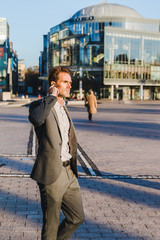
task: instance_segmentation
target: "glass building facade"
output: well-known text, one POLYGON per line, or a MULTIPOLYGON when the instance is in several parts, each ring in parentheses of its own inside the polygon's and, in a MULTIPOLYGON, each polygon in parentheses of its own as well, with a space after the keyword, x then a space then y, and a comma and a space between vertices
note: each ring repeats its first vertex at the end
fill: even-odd
POLYGON ((50 38, 47 42, 48 56, 46 59, 48 68, 61 65, 69 66, 73 72, 73 85, 78 88, 78 81, 81 79, 83 83, 83 89, 87 91, 91 87, 100 97, 112 99, 116 98, 131 99, 160 99, 160 21, 153 19, 145 19, 133 9, 128 7, 116 4, 110 4, 104 2, 100 4, 91 6, 80 10, 69 19, 50 29, 49 34, 50 38))
POLYGON ((8 63, 9 47, 9 26, 5 18, 0 18, 0 88, 2 92, 2 89, 7 89, 7 67, 8 63))
POLYGON ((16 53, 13 49, 13 45, 12 42, 9 41, 9 26, 7 20, 4 18, 0 18, 0 92, 5 91, 11 91, 15 94, 18 90, 18 57, 16 53))

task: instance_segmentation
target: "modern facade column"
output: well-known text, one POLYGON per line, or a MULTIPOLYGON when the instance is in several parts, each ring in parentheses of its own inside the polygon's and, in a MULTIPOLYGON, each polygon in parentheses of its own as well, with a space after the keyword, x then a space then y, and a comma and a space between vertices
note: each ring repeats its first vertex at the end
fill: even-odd
POLYGON ((114 85, 111 85, 111 100, 115 99, 114 98, 114 85))
POLYGON ((143 100, 143 85, 141 83, 140 88, 140 100, 143 100))
POLYGON ((80 66, 80 70, 79 77, 80 75, 79 85, 79 89, 80 99, 82 99, 82 68, 80 66))

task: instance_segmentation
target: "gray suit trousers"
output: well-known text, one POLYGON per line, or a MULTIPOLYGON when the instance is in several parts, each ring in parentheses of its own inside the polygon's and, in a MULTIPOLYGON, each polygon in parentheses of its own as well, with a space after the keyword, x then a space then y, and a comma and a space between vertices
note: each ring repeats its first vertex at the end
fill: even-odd
POLYGON ((69 166, 63 167, 60 175, 54 183, 49 185, 45 185, 38 183, 40 191, 41 199, 41 204, 43 213, 43 217, 42 240, 67 240, 72 234, 80 225, 84 220, 84 215, 80 187, 77 179, 69 166), (64 213, 65 218, 59 226, 59 221, 60 209, 64 213))

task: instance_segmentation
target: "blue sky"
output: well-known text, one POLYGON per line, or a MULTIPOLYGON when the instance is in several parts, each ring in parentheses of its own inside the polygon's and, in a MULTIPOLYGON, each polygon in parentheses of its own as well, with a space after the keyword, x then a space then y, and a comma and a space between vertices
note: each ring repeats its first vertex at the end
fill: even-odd
MULTIPOLYGON (((43 39, 43 34, 47 34, 51 27, 52 27, 71 17, 73 14, 84 7, 85 7, 103 2, 103 0, 43 0, 8 0, 4 1, 0 0, 0 17, 6 18, 9 24, 10 28, 10 39, 13 43, 14 50, 16 50, 19 57, 19 59, 23 59, 27 67, 38 65, 39 54, 42 49, 43 39)), ((125 5, 129 7, 133 8, 145 18, 151 18, 160 19, 160 0, 108 0, 109 3, 115 3, 125 5)))

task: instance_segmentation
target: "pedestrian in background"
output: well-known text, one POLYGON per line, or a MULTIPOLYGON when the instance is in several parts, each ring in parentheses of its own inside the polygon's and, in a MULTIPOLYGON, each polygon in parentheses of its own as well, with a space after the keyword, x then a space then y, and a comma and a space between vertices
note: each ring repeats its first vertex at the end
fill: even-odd
POLYGON ((87 106, 88 114, 88 118, 91 122, 92 120, 92 114, 98 113, 97 112, 97 103, 96 96, 95 96, 93 91, 91 90, 90 89, 89 94, 86 98, 86 102, 85 105, 87 106))
POLYGON ((49 95, 46 97, 35 102, 31 103, 29 114, 29 121, 34 125, 39 145, 37 157, 30 177, 37 181, 40 191, 41 199, 41 203, 43 214, 42 240, 67 240, 80 225, 84 220, 84 215, 80 187, 77 179, 78 175, 77 168, 77 142, 75 132, 72 121, 66 108, 64 98, 69 97, 72 82, 71 77, 71 71, 65 67, 55 67, 50 70, 49 75, 49 95), (59 221, 60 209, 64 213, 65 217, 59 227, 59 221))

